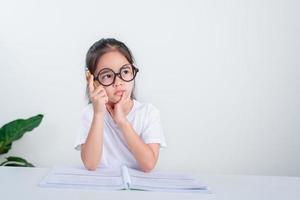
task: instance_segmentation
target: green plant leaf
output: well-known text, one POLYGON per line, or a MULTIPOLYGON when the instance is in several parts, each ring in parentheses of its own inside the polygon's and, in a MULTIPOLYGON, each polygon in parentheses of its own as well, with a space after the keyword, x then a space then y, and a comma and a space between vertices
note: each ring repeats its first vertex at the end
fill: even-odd
POLYGON ((0 154, 2 154, 7 153, 10 149, 12 145, 12 142, 19 139, 27 132, 31 131, 38 126, 41 122, 43 118, 43 114, 38 114, 38 115, 31 117, 27 119, 18 119, 13 121, 6 124, 0 128, 0 154))
POLYGON ((10 163, 3 166, 8 166, 21 167, 26 167, 24 165, 15 163, 10 163))
POLYGON ((11 149, 12 143, 6 144, 5 145, 3 141, 3 146, 0 146, 0 154, 2 154, 6 153, 11 149))
POLYGON ((34 165, 30 163, 26 160, 22 158, 13 156, 9 156, 11 157, 7 157, 6 160, 7 161, 2 162, 0 165, 1 166, 13 166, 28 167, 34 167, 34 165))
POLYGON ((21 162, 25 163, 28 162, 24 159, 19 157, 11 156, 6 158, 8 162, 9 161, 21 162))

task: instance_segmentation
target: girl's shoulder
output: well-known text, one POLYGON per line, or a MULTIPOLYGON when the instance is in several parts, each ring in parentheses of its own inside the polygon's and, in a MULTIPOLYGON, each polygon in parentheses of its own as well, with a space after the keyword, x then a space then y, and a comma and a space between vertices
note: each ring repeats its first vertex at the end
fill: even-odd
POLYGON ((134 111, 137 112, 141 112, 146 114, 159 112, 158 108, 151 103, 147 102, 142 102, 135 100, 134 101, 134 111))

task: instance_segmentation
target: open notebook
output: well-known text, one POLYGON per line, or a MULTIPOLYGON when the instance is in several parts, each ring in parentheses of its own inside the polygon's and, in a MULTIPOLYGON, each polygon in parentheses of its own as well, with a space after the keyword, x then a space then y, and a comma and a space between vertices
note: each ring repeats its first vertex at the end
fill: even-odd
POLYGON ((39 186, 44 187, 72 188, 87 189, 112 190, 132 190, 155 191, 180 192, 201 192, 210 193, 208 187, 202 184, 196 179, 190 175, 159 171, 153 171, 149 173, 145 173, 137 170, 122 166, 120 170, 107 169, 103 168, 99 168, 95 171, 89 171, 84 168, 77 168, 55 167, 51 169, 49 173, 45 176, 39 184, 39 186))

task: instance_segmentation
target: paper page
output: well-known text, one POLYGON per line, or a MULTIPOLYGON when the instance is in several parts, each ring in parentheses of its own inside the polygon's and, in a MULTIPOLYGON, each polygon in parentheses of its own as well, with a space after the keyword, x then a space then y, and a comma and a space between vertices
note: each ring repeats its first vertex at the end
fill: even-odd
POLYGON ((58 167, 54 167, 44 178, 39 185, 43 187, 71 188, 94 189, 108 189, 119 190, 124 188, 122 177, 121 170, 114 170, 102 168, 99 168, 95 171, 89 171, 84 168, 72 168, 58 167))
POLYGON ((204 191, 208 192, 208 188, 206 185, 202 184, 195 178, 189 175, 180 173, 175 173, 159 171, 154 171, 149 173, 145 173, 137 170, 132 169, 128 169, 131 179, 131 189, 145 190, 154 191, 166 191, 187 192, 191 192, 204 191))

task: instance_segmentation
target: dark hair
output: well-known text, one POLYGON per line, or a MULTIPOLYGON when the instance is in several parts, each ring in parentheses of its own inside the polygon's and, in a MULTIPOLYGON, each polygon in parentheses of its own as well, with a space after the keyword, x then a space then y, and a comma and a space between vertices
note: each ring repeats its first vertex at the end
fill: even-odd
MULTIPOLYGON (((106 53, 113 51, 117 51, 123 55, 127 59, 130 64, 134 65, 135 61, 133 56, 130 50, 124 43, 113 38, 103 38, 93 44, 89 49, 86 55, 86 67, 95 77, 95 73, 99 59, 106 53)), ((134 84, 133 90, 131 96, 132 99, 135 99, 134 90, 135 90, 135 86, 134 84)), ((88 97, 88 87, 86 93, 88 97)), ((91 103, 91 101, 88 102, 91 103)))

